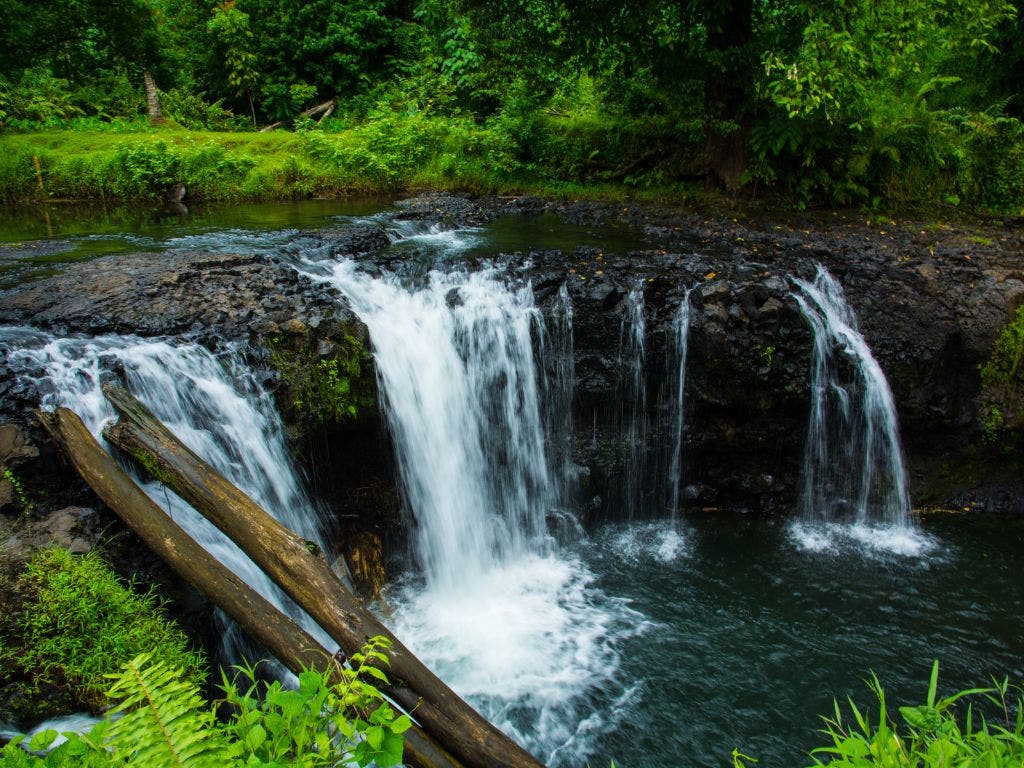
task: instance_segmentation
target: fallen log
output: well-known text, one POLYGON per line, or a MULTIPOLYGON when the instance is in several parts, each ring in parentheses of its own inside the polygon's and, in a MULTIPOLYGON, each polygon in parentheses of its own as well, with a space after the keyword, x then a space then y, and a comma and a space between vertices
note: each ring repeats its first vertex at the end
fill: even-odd
MULTIPOLYGON (((321 112, 325 112, 318 122, 321 122, 333 112, 337 105, 337 98, 332 98, 325 102, 300 112, 296 117, 310 117, 321 112)), ((285 124, 288 120, 280 120, 267 125, 259 130, 259 132, 268 132, 277 128, 285 124)))
POLYGON ((406 709, 412 709, 426 732, 465 765, 475 767, 539 768, 542 764, 473 709, 409 651, 391 632, 344 587, 323 559, 310 552, 305 541, 277 521, 176 438, 160 421, 123 388, 105 385, 103 392, 121 418, 103 431, 106 439, 138 460, 154 477, 167 485, 227 535, 349 654, 356 652, 371 636, 383 635, 393 642, 389 650, 391 686, 384 687, 384 692, 406 709))
MULTIPOLYGON (((201 593, 230 616, 253 638, 296 674, 307 668, 323 669, 336 666, 331 653, 301 627, 265 599, 198 544, 128 476, 92 435, 76 413, 59 407, 55 412, 37 411, 37 418, 64 455, 68 457, 77 471, 103 501, 167 564, 201 593)), ((420 768, 462 768, 461 764, 439 746, 417 725, 405 733, 405 759, 420 768)))

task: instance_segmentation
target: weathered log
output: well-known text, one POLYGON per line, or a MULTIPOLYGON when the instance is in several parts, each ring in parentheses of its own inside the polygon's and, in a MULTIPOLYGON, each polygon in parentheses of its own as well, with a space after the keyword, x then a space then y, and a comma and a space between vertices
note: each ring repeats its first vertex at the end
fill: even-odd
MULTIPOLYGON (((37 417, 54 442, 95 492, 152 550, 183 578, 235 620, 254 639, 260 643, 291 671, 298 673, 307 668, 323 669, 336 666, 329 651, 314 638, 219 562, 173 521, 121 468, 93 437, 76 413, 59 407, 55 412, 37 411, 37 417)), ((405 758, 419 768, 462 768, 461 764, 449 755, 418 727, 414 726, 405 734, 405 758)))
POLYGON ((523 768, 538 768, 542 764, 468 705, 404 646, 391 632, 344 587, 324 560, 311 553, 303 539, 282 525, 183 444, 161 422, 123 388, 107 385, 103 391, 121 419, 103 431, 108 440, 140 461, 142 465, 210 520, 244 551, 336 640, 344 651, 352 654, 372 636, 382 635, 390 638, 390 673, 393 683, 384 692, 404 707, 413 709, 424 730, 467 766, 523 768))
MULTIPOLYGON (((318 123, 322 121, 331 114, 337 105, 336 97, 301 112, 294 117, 309 117, 320 112, 324 112, 318 123)), ((285 124, 287 120, 280 120, 261 128, 259 132, 268 132, 277 128, 285 124)))

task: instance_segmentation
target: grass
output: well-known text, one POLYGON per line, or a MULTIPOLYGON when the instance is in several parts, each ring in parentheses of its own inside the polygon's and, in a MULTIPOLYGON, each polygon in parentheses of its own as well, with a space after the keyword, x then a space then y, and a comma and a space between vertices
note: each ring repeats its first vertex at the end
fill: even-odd
POLYGON ((202 653, 191 649, 188 639, 178 627, 163 616, 161 603, 153 593, 140 594, 123 584, 95 552, 79 557, 57 547, 37 551, 17 581, 16 588, 22 599, 21 608, 0 619, 0 666, 9 680, 18 680, 24 707, 33 706, 43 688, 54 686, 72 691, 75 703, 97 712, 107 704, 105 692, 110 686, 105 676, 119 671, 121 666, 143 652, 153 652, 156 659, 183 670, 188 680, 201 686, 206 676, 206 662, 202 653))
MULTIPOLYGON (((132 131, 50 131, 0 134, 0 200, 10 203, 38 200, 160 200, 171 185, 185 183, 190 200, 249 201, 380 193, 419 188, 458 190, 482 193, 534 193, 550 197, 577 196, 614 201, 637 198, 651 201, 678 200, 684 189, 677 182, 655 183, 652 177, 630 183, 606 179, 579 160, 590 145, 580 125, 545 126, 531 138, 518 135, 515 128, 481 126, 469 118, 390 115, 344 130, 253 133, 191 131, 172 126, 142 127, 132 131)), ((624 162, 642 142, 632 133, 625 147, 617 148, 607 125, 588 128, 613 162, 624 162)))

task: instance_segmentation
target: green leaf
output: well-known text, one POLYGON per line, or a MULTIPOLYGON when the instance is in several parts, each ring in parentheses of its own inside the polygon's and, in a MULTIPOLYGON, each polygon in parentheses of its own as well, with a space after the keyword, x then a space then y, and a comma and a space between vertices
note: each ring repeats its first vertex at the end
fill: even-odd
POLYGON ((935 703, 939 670, 939 662, 936 658, 933 663, 929 685, 928 693, 926 701, 929 707, 934 707, 935 703))
POLYGON ((411 719, 406 715, 401 715, 393 721, 390 727, 393 732, 399 734, 403 733, 413 726, 411 719))
POLYGON ((53 729, 48 729, 35 734, 29 742, 29 750, 37 752, 47 750, 53 743, 59 735, 57 731, 53 729))
POLYGON ((383 743, 385 733, 383 727, 379 726, 370 726, 364 734, 367 741, 374 750, 380 750, 383 743))
POLYGON ((254 751, 264 744, 268 736, 267 732, 261 725, 257 724, 247 731, 244 738, 245 744, 250 750, 254 751))

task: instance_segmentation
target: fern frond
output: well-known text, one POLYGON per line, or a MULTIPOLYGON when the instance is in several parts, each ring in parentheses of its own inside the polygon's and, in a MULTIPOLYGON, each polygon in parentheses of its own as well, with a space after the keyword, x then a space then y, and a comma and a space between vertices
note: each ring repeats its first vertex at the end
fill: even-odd
POLYGON ((195 685, 184 681, 181 672, 160 662, 150 664, 151 654, 142 654, 127 664, 108 693, 108 697, 120 701, 111 713, 124 713, 123 717, 113 723, 108 734, 109 744, 117 755, 134 764, 148 768, 228 768, 236 752, 227 738, 214 724, 214 713, 208 710, 195 685))

